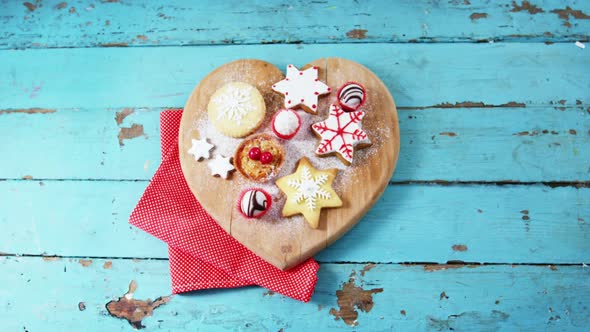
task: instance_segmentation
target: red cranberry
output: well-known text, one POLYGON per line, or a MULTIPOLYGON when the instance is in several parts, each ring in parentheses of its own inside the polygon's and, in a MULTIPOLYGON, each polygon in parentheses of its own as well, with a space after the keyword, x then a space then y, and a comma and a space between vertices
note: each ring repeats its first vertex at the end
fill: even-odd
POLYGON ((253 160, 260 160, 261 158, 261 152, 260 148, 256 147, 252 147, 254 148, 251 148, 248 154, 249 158, 253 160))
POLYGON ((263 152, 260 157, 260 162, 263 164, 268 164, 272 162, 273 161, 273 157, 272 153, 268 152, 263 152))

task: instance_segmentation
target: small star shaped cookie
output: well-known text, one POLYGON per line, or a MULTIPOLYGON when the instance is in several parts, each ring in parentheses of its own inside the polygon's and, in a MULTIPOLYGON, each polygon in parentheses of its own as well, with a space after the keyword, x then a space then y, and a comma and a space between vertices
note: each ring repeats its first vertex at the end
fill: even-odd
POLYGON ((286 78, 272 85, 273 90, 284 95, 284 104, 285 108, 292 108, 299 106, 309 113, 316 114, 318 106, 318 96, 329 93, 332 89, 318 79, 318 67, 315 66, 301 71, 294 66, 290 64, 287 68, 286 78))
POLYGON ((227 179, 229 172, 233 171, 234 169, 233 165, 230 162, 230 157, 224 157, 218 154, 215 158, 208 162, 208 166, 210 169, 213 176, 218 175, 223 179, 227 179))
POLYGON ((313 229, 318 228, 320 213, 322 208, 335 207, 340 207, 343 203, 332 187, 332 184, 338 171, 337 169, 318 170, 313 167, 307 158, 303 157, 299 162, 295 173, 281 178, 276 181, 276 185, 285 193, 287 197, 282 213, 283 217, 287 217, 298 214, 303 214, 306 220, 313 229))
POLYGON ((193 155, 196 161, 199 161, 203 159, 209 159, 210 157, 210 150, 215 146, 207 142, 206 138, 202 138, 204 139, 191 139, 192 143, 192 146, 188 151, 189 154, 193 155))

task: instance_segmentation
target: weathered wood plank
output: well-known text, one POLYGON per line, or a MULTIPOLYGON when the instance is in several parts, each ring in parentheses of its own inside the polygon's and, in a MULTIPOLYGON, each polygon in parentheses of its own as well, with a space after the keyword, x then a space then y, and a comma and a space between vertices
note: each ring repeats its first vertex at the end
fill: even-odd
POLYGON ((0 259, 1 269, 12 273, 0 273, 0 282, 11 287, 0 287, 0 321, 5 329, 11 331, 106 331, 129 331, 133 329, 126 320, 112 317, 105 304, 126 294, 130 282, 135 279, 137 288, 133 295, 137 305, 150 305, 145 299, 161 297, 165 303, 154 309, 150 317, 143 318, 141 312, 136 314, 147 329, 157 328, 168 331, 202 330, 207 331, 237 330, 254 331, 296 331, 315 330, 319 325, 324 330, 349 330, 351 325, 357 325, 354 330, 379 331, 402 330, 437 331, 453 329, 457 331, 511 329, 525 331, 584 331, 590 322, 590 269, 579 266, 540 267, 534 266, 496 266, 468 267, 438 270, 423 266, 332 264, 323 264, 319 272, 319 282, 311 302, 303 303, 270 293, 258 286, 239 289, 203 291, 166 298, 170 293, 167 261, 96 260, 79 262, 71 259, 54 259, 45 261, 39 258, 5 257, 0 259), (337 314, 343 314, 345 319, 335 320, 337 314), (347 299, 356 304, 346 304, 347 299))
POLYGON ((219 1, 204 5, 185 0, 167 1, 165 7, 156 2, 113 1, 91 2, 53 0, 40 2, 32 1, 29 7, 20 2, 7 1, 0 4, 0 8, 3 30, 0 34, 0 48, 93 47, 97 46, 192 45, 276 43, 384 42, 475 42, 483 40, 508 41, 535 41, 558 42, 588 39, 590 4, 584 1, 551 1, 547 0, 490 2, 485 0, 416 2, 411 0, 358 2, 338 1, 258 1, 248 6, 239 1, 219 1))
MULTIPOLYGON (((400 110, 401 154, 393 181, 523 181, 527 182, 558 181, 590 181, 590 149, 584 148, 590 145, 590 115, 583 107, 560 110, 552 106, 521 108, 476 108, 400 110)), ((0 115, 0 133, 7 133, 6 141, 11 144, 0 144, 0 155, 12 157, 4 159, 0 170, 0 178, 17 179, 26 176, 41 179, 106 179, 149 180, 160 163, 159 136, 159 109, 85 109, 57 109, 52 113, 38 114, 15 113, 0 115)))
MULTIPOLYGON (((507 263, 578 263, 590 261, 590 189, 568 187, 552 188, 544 186, 498 186, 464 185, 448 186, 426 185, 398 185, 389 187, 379 201, 352 231, 316 257, 322 262, 433 262, 444 263, 448 261, 507 263)), ((134 257, 164 258, 168 255, 165 245, 149 235, 127 224, 128 217, 147 184, 143 182, 67 181, 53 181, 41 183, 34 181, 0 181, 0 192, 3 197, 3 209, 0 221, 0 252, 19 254, 107 257, 134 257)))
POLYGON ((366 44, 361 47, 355 44, 329 45, 254 45, 207 47, 185 47, 27 50, 21 51, 10 50, 0 51, 0 110, 41 107, 45 109, 91 107, 183 107, 189 94, 202 77, 221 64, 240 58, 257 58, 269 61, 283 69, 288 63, 303 64, 314 59, 331 56, 345 57, 365 65, 379 76, 390 90, 398 107, 423 107, 447 103, 463 105, 546 105, 563 100, 564 106, 590 106, 590 76, 586 74, 590 61, 590 53, 571 44, 544 44, 498 43, 494 44, 366 44))

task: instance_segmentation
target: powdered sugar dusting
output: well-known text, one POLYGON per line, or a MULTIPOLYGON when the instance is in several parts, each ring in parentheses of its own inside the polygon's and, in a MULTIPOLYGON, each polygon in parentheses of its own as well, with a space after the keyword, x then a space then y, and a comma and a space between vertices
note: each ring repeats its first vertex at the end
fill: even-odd
MULTIPOLYGON (((369 147, 361 149, 355 149, 353 163, 348 167, 334 155, 321 157, 315 154, 320 139, 311 130, 312 124, 326 119, 329 111, 328 106, 318 110, 318 115, 313 115, 300 110, 295 110, 301 118, 301 128, 291 140, 284 140, 277 138, 283 145, 285 156, 282 168, 274 178, 265 183, 258 183, 245 178, 236 172, 231 179, 238 188, 237 192, 256 187, 263 189, 271 195, 273 202, 271 209, 260 219, 254 219, 250 222, 269 222, 275 224, 274 231, 292 236, 299 233, 306 225, 305 219, 300 215, 284 218, 282 212, 286 197, 278 188, 275 183, 276 179, 291 174, 295 171, 297 163, 302 157, 307 157, 314 168, 322 170, 334 168, 339 170, 337 175, 332 185, 334 189, 340 196, 360 179, 352 175, 378 152, 383 140, 388 139, 391 134, 391 128, 382 125, 377 121, 373 121, 377 115, 371 113, 379 110, 372 104, 371 91, 367 90, 367 102, 359 109, 366 112, 366 116, 361 126, 367 133, 372 143, 369 147)), ((212 154, 220 154, 224 156, 233 156, 242 139, 231 138, 219 133, 206 117, 196 121, 192 126, 198 130, 200 138, 206 136, 215 147, 212 154)), ((263 133, 276 137, 272 131, 271 118, 278 109, 267 109, 266 117, 261 126, 254 134, 263 133)), ((227 200, 227 197, 219 197, 219 199, 227 200)), ((329 96, 334 100, 330 102, 336 102, 335 97, 329 96)), ((237 201, 239 197, 232 198, 237 201)))

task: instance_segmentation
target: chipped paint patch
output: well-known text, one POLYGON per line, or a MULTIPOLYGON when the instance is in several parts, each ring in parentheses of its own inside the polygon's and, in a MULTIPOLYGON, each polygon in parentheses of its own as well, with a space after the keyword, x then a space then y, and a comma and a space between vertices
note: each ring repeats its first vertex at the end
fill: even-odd
POLYGON ((453 251, 455 251, 464 252, 468 250, 468 247, 466 245, 460 244, 456 244, 452 246, 453 251))
POLYGON ((457 269, 465 267, 467 265, 459 264, 425 264, 424 267, 424 271, 428 272, 432 272, 445 270, 450 269, 457 269))
POLYGON ((544 10, 532 4, 528 1, 522 1, 521 5, 520 6, 514 1, 512 1, 512 8, 509 12, 517 12, 526 11, 530 14, 532 15, 544 12, 544 10))
POLYGON ((31 175, 26 175, 21 178, 24 180, 33 180, 33 176, 31 175))
POLYGON ((87 267, 91 265, 93 261, 91 260, 81 259, 78 261, 83 267, 87 267))
POLYGON ((144 35, 137 35, 136 38, 142 41, 147 41, 148 39, 148 37, 144 35))
POLYGON ((548 266, 550 270, 554 271, 558 271, 558 268, 557 267, 553 265, 550 265, 548 266))
POLYGON ((79 301, 78 306, 79 311, 83 311, 87 309, 86 308, 85 302, 80 302, 79 301))
POLYGON ((0 110, 0 115, 5 114, 45 114, 54 113, 57 111, 53 109, 51 109, 31 108, 29 109, 10 109, 0 110))
POLYGON ((368 31, 369 30, 361 29, 355 29, 348 31, 346 34, 347 37, 351 39, 364 39, 366 38, 366 34, 368 31))
POLYGON ((109 314, 114 317, 127 320, 131 326, 138 330, 146 327, 142 324, 142 320, 146 317, 152 316, 154 310, 160 306, 166 304, 171 300, 172 296, 163 296, 158 298, 153 301, 149 299, 145 300, 137 300, 132 298, 137 288, 137 284, 135 280, 130 281, 129 289, 127 293, 115 300, 110 301, 105 306, 109 314))
POLYGON ((404 316, 406 316, 407 315, 406 310, 402 310, 404 309, 400 310, 400 314, 404 316))
POLYGON ((369 271, 375 267, 376 267, 376 264, 372 263, 367 263, 360 271, 360 275, 362 276, 366 275, 364 274, 369 271))
POLYGON ((488 14, 486 13, 480 13, 474 12, 476 13, 473 13, 469 16, 472 21, 474 21, 480 19, 487 18, 488 16, 488 14))
POLYGON ((36 10, 37 8, 37 6, 29 2, 23 2, 23 4, 28 10, 32 12, 36 10))
POLYGON ((439 133, 439 135, 443 136, 456 137, 457 135, 456 133, 452 132, 443 132, 439 133))
POLYGON ((106 261, 103 266, 104 269, 111 269, 112 265, 112 261, 106 261))
POLYGON ((58 4, 57 4, 54 8, 58 10, 59 10, 63 9, 67 7, 67 2, 62 2, 58 4))
POLYGON ((342 319, 348 326, 358 326, 358 322, 357 319, 360 311, 367 313, 371 311, 374 305, 373 298, 373 294, 379 293, 383 292, 383 288, 376 288, 368 290, 365 290, 355 284, 355 272, 354 269, 350 276, 349 281, 343 284, 342 289, 336 291, 337 301, 340 310, 331 307, 329 314, 333 315, 336 320, 342 319))
POLYGON ((268 291, 263 293, 264 298, 265 297, 268 296, 272 296, 276 294, 276 292, 270 290, 268 291))
POLYGON ((560 133, 554 130, 552 130, 550 131, 546 129, 545 129, 541 131, 536 130, 530 131, 522 131, 517 133, 511 134, 514 136, 534 136, 551 134, 552 135, 557 135, 560 133))
POLYGON ((132 108, 125 108, 120 112, 116 112, 115 120, 117 124, 117 125, 121 125, 124 119, 128 116, 134 113, 135 110, 132 108))
POLYGON ((449 299, 449 295, 448 297, 445 291, 444 291, 442 292, 441 293, 439 297, 439 300, 447 300, 449 299))
POLYGON ((556 14, 557 14, 559 18, 563 20, 563 25, 567 27, 571 27, 570 18, 570 16, 576 19, 590 19, 590 15, 585 14, 585 13, 580 10, 575 10, 568 6, 567 5, 565 9, 555 9, 550 12, 556 14))
POLYGON ((131 127, 121 127, 118 136, 119 144, 120 146, 124 146, 124 145, 123 141, 133 139, 142 136, 146 136, 144 132, 144 128, 143 125, 133 123, 131 127))
POLYGON ((500 323, 508 319, 511 315, 497 310, 492 310, 489 314, 472 311, 460 313, 461 314, 450 315, 445 319, 441 319, 430 316, 427 316, 427 318, 429 325, 433 330, 442 331, 447 331, 456 330, 460 327, 472 324, 477 321, 477 325, 480 330, 500 330, 500 323))
POLYGON ((57 261, 61 260, 61 258, 56 256, 43 256, 42 258, 43 260, 48 262, 57 261))

